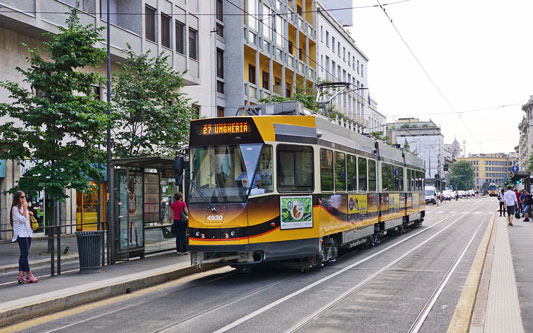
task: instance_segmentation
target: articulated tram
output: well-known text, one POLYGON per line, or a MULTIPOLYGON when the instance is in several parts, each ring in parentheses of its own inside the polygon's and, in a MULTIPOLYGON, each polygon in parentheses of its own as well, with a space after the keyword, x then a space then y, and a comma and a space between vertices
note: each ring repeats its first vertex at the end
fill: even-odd
POLYGON ((309 267, 335 258, 340 248, 347 248, 366 243, 374 244, 389 232, 399 232, 411 226, 419 226, 424 220, 424 176, 423 161, 409 153, 357 133, 334 123, 322 115, 262 115, 196 120, 191 122, 189 147, 190 193, 188 198, 189 216, 189 246, 192 264, 199 266, 206 263, 223 262, 242 268, 250 265, 275 261, 286 261, 309 267))

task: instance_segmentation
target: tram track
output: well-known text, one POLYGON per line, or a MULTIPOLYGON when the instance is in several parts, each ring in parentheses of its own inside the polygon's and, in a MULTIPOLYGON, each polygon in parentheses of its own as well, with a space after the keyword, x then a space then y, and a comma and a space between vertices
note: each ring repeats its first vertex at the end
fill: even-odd
MULTIPOLYGON (((355 291, 402 260, 409 256, 413 252, 429 242, 465 217, 469 213, 456 213, 450 216, 446 217, 407 237, 373 254, 343 268, 342 269, 290 294, 262 307, 251 313, 215 331, 217 333, 227 332, 262 314, 319 285, 374 258, 419 235, 434 228, 450 219, 459 215, 459 217, 434 234, 387 265, 383 267, 327 304, 303 319, 286 331, 289 332, 294 332, 299 330, 315 318, 329 309, 355 291)), ((475 207, 469 207, 469 210, 474 210, 482 203, 476 203, 475 207)))
MULTIPOLYGON (((444 225, 444 228, 438 230, 428 238, 422 241, 424 246, 470 213, 474 212, 481 202, 476 203, 468 205, 468 213, 464 207, 457 207, 456 211, 463 212, 455 212, 434 222, 430 221, 420 230, 414 229, 411 235, 405 234, 400 238, 389 238, 393 243, 382 249, 376 247, 377 251, 329 275, 275 301, 247 315, 236 321, 231 322, 227 325, 217 330, 216 332, 226 332, 295 297, 341 274, 375 258, 424 233, 444 225)), ((176 331, 185 326, 190 325, 203 318, 217 313, 221 313, 242 301, 265 293, 279 285, 285 284, 290 280, 303 275, 300 273, 296 273, 285 278, 261 287, 250 290, 247 294, 227 300, 200 311, 152 331, 153 333, 176 331)), ((73 327, 106 316, 111 315, 137 307, 147 306, 154 298, 150 297, 145 299, 137 299, 141 302, 130 303, 102 314, 96 314, 48 331, 53 332, 73 327)), ((339 302, 349 294, 347 290, 344 297, 339 296, 334 300, 292 326, 288 331, 299 331, 308 323, 325 312, 339 302)), ((353 292, 406 257, 422 245, 408 251, 394 261, 357 285, 351 288, 353 292)), ((216 278, 197 283, 186 288, 188 289, 215 282, 235 276, 236 272, 229 272, 216 278)), ((343 254, 339 259, 353 254, 353 250, 343 254)), ((484 218, 478 228, 485 222, 484 218)), ((168 293, 168 288, 163 291, 168 293)), ((437 214, 432 216, 436 218, 437 214)))

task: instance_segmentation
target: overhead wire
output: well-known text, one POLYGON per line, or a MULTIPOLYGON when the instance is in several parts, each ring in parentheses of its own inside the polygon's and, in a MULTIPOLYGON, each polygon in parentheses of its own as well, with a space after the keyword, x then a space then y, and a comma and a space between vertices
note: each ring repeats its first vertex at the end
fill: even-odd
POLYGON ((416 55, 405 39, 402 35, 399 30, 394 23, 391 17, 387 12, 383 5, 381 4, 379 0, 375 0, 383 12, 398 35, 413 57, 416 62, 422 70, 431 83, 446 103, 457 115, 463 124, 465 128, 469 133, 473 140, 477 142, 469 127, 464 120, 459 112, 455 108, 441 90, 429 74, 416 55))
MULTIPOLYGON (((520 102, 522 103, 517 103, 507 104, 496 106, 483 108, 460 111, 457 111, 458 114, 477 112, 491 110, 499 109, 504 108, 521 105, 523 105, 527 102, 520 102)), ((426 113, 416 114, 416 116, 420 116, 421 115, 426 116, 439 115, 443 115, 456 114, 455 110, 450 112, 444 112, 426 113)), ((388 115, 394 118, 409 116, 413 116, 412 115, 392 114, 388 115)))

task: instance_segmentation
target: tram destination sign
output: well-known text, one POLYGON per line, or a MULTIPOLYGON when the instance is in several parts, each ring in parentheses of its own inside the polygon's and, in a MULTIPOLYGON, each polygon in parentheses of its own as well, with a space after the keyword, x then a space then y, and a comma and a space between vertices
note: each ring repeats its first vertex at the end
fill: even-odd
POLYGON ((236 121, 238 122, 216 123, 204 123, 196 127, 196 131, 197 135, 217 135, 238 134, 251 133, 251 128, 250 124, 246 121, 236 121))

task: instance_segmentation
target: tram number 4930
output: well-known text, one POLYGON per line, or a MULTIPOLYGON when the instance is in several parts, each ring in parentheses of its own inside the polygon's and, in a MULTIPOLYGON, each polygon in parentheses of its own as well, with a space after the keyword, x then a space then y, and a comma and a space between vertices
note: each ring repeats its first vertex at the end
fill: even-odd
POLYGON ((207 217, 207 221, 210 222, 219 222, 223 220, 223 215, 208 215, 207 217))

